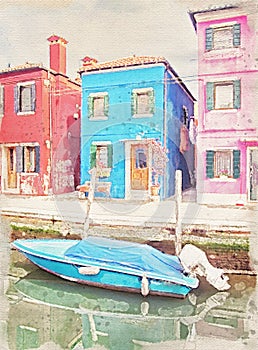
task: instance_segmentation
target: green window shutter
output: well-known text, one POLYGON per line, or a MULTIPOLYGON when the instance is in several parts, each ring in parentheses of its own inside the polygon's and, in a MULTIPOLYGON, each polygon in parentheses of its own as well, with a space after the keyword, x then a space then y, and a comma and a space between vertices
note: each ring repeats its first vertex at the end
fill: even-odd
POLYGON ((93 144, 90 147, 90 167, 91 169, 95 167, 96 167, 96 156, 97 146, 93 144))
POLYGON ((113 164, 113 146, 114 145, 110 144, 107 146, 108 160, 108 168, 112 168, 113 164))
POLYGON ((89 118, 93 118, 94 116, 94 97, 90 96, 88 98, 88 116, 89 118))
POLYGON ((233 178, 235 178, 235 179, 240 177, 240 150, 233 150, 233 178))
POLYGON ((206 104, 207 110, 213 110, 214 108, 214 83, 212 82, 207 82, 206 87, 206 104))
POLYGON ((24 170, 24 147, 22 146, 16 146, 16 172, 19 173, 23 172, 24 170))
POLYGON ((236 109, 240 109, 241 105, 241 82, 240 80, 236 80, 235 82, 234 80, 234 108, 236 109))
POLYGON ((4 86, 2 85, 0 85, 0 115, 4 115, 4 86))
POLYGON ((131 111, 132 115, 138 114, 137 113, 137 94, 136 92, 132 92, 131 99, 131 111))
POLYGON ((109 110, 109 97, 110 96, 106 95, 104 97, 104 115, 107 116, 108 116, 109 110))
POLYGON ((206 153, 206 174, 207 178, 214 178, 214 151, 212 150, 207 150, 206 153))
POLYGON ((238 24, 234 24, 233 29, 234 32, 233 37, 233 43, 234 47, 236 47, 240 46, 241 42, 241 26, 238 22, 238 24))
POLYGON ((206 50, 212 50, 213 46, 213 28, 206 28, 205 37, 205 46, 206 50))
POLYGON ((155 100, 154 95, 154 91, 153 89, 148 92, 149 102, 149 108, 150 114, 154 114, 155 112, 155 100))
POLYGON ((35 148, 36 160, 35 168, 35 172, 38 173, 40 172, 40 146, 36 146, 35 148))

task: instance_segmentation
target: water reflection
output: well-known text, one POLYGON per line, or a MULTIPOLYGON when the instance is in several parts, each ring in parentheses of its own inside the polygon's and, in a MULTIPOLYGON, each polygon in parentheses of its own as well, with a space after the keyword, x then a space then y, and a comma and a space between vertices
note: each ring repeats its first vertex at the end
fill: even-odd
POLYGON ((10 350, 40 349, 56 350, 61 349, 106 349, 110 350, 167 349, 208 349, 204 345, 204 341, 213 337, 212 343, 213 349, 228 346, 234 346, 235 350, 244 348, 248 349, 256 341, 255 324, 257 317, 255 301, 255 276, 231 276, 230 281, 232 288, 227 292, 218 292, 203 281, 197 290, 189 294, 185 300, 161 297, 150 297, 144 298, 140 295, 109 291, 96 288, 77 285, 58 278, 38 269, 22 257, 18 252, 14 251, 11 256, 12 260, 9 275, 9 287, 6 292, 9 302, 9 309, 7 329, 7 342, 10 350))

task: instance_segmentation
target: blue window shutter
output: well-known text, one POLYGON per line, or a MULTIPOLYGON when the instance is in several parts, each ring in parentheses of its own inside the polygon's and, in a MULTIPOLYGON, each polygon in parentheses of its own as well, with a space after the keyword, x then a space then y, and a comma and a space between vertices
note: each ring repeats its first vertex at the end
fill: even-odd
POLYGON ((19 107, 19 90, 20 92, 19 86, 15 86, 14 91, 14 107, 16 115, 20 110, 19 107))
POLYGON ((235 179, 240 177, 240 150, 233 150, 233 178, 235 178, 235 179))
POLYGON ((113 146, 114 145, 110 144, 106 147, 109 147, 107 148, 108 158, 108 168, 112 168, 113 162, 113 146))
POLYGON ((23 155, 24 151, 24 147, 22 146, 16 146, 16 172, 19 173, 23 172, 24 170, 24 157, 23 155))
POLYGON ((211 110, 214 109, 214 83, 212 82, 207 82, 206 85, 206 104, 207 110, 211 110))
POLYGON ((40 146, 36 146, 35 149, 36 161, 35 168, 35 172, 38 173, 40 172, 40 146))
POLYGON ((4 85, 0 85, 0 115, 4 115, 4 85))
POLYGON ((91 169, 95 167, 96 167, 96 156, 97 146, 92 144, 90 147, 90 167, 91 169))
POLYGON ((234 24, 233 29, 234 33, 233 31, 233 43, 234 47, 236 47, 240 46, 241 42, 241 26, 238 22, 238 24, 234 24))
POLYGON ((106 95, 104 97, 104 115, 108 117, 109 107, 109 97, 110 96, 106 95))
POLYGON ((234 83, 234 108, 236 109, 240 109, 241 105, 241 81, 239 80, 235 80, 234 83))
POLYGON ((207 150, 206 153, 206 174, 207 178, 214 178, 214 153, 216 153, 212 150, 207 150))
POLYGON ((132 92, 131 99, 131 114, 133 115, 137 114, 137 94, 136 92, 132 92))
POLYGON ((212 50, 213 48, 213 28, 206 28, 205 37, 205 46, 206 50, 212 50))
POLYGON ((94 97, 90 96, 88 98, 88 118, 93 118, 94 116, 94 97))
POLYGON ((36 109, 36 87, 35 83, 31 85, 31 111, 35 111, 36 109))

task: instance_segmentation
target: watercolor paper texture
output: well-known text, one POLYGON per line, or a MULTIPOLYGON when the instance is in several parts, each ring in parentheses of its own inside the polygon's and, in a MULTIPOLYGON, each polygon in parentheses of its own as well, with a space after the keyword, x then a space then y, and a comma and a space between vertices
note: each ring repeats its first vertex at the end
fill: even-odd
POLYGON ((2 0, 0 4, 0 201, 1 224, 0 239, 0 337, 2 350, 54 349, 120 349, 206 349, 208 345, 214 348, 257 349, 257 292, 255 272, 257 268, 258 176, 258 42, 258 0, 127 0, 48 0, 44 1, 22 0, 2 0), (89 234, 150 243, 174 255, 188 239, 193 243, 204 245, 211 263, 229 271, 231 290, 220 293, 205 284, 184 300, 153 298, 118 293, 67 283, 40 270, 10 248, 10 239, 56 235, 79 238, 89 234), (233 248, 225 253, 224 246, 233 248))

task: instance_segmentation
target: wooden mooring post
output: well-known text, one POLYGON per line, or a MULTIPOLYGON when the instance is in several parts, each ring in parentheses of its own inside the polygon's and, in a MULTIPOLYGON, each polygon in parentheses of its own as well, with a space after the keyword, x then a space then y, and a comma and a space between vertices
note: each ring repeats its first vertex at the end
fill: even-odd
POLYGON ((175 254, 178 255, 180 254, 182 247, 182 220, 181 213, 182 193, 182 171, 180 170, 176 170, 175 177, 175 215, 176 219, 175 238, 175 254))
POLYGON ((91 171, 90 187, 89 190, 86 207, 86 214, 84 223, 84 227, 82 235, 82 239, 86 238, 88 235, 89 225, 90 217, 90 213, 91 205, 94 199, 95 185, 96 181, 96 177, 97 171, 95 166, 91 171))

